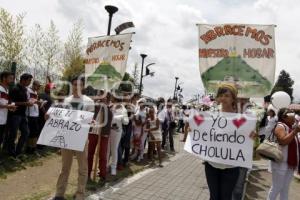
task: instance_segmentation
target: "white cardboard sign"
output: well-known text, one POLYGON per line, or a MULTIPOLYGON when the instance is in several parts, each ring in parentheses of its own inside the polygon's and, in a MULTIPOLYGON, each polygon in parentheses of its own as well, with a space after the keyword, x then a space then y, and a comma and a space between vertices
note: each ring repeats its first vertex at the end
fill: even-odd
POLYGON ((190 116, 189 121, 191 131, 188 136, 184 149, 188 152, 204 160, 222 164, 244 167, 248 168, 252 168, 253 145, 253 141, 250 137, 251 132, 255 130, 256 122, 256 117, 251 114, 225 113, 226 112, 199 112, 190 116))
POLYGON ((38 144, 66 149, 74 150, 79 151, 83 151, 87 140, 91 122, 94 114, 92 112, 66 109, 61 108, 57 108, 51 107, 48 112, 50 118, 46 122, 38 140, 38 144))

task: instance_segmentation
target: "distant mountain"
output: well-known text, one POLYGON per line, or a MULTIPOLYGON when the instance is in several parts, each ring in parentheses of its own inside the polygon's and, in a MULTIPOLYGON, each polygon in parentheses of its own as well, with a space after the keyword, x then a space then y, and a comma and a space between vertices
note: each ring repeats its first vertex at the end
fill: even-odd
POLYGON ((210 68, 205 72, 201 76, 205 87, 210 91, 214 91, 216 88, 216 83, 222 81, 234 82, 240 86, 240 91, 246 93, 250 94, 253 96, 257 96, 257 92, 261 93, 268 93, 272 86, 269 80, 262 76, 258 71, 254 69, 249 65, 239 56, 234 56, 230 57, 226 57, 221 60, 214 66, 210 68))

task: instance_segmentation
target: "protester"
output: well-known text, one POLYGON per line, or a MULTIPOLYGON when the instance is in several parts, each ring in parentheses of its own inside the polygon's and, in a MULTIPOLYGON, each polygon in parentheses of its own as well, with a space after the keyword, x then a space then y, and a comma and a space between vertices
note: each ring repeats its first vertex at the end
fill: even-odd
POLYGON ((177 132, 185 133, 184 132, 184 113, 183 115, 184 107, 185 107, 183 104, 179 111, 178 116, 178 125, 177 132))
MULTIPOLYGON (((211 162, 205 162, 205 170, 206 178, 208 186, 210 193, 210 200, 231 200, 232 198, 233 191, 237 182, 239 175, 239 167, 222 164, 211 162)), ((230 84, 223 84, 218 88, 217 95, 217 100, 220 105, 221 103, 221 112, 229 112, 233 113, 237 112, 237 94, 238 92, 235 86, 230 84)))
POLYGON ((146 140, 148 136, 148 133, 144 131, 145 126, 146 122, 147 112, 145 104, 146 104, 146 99, 142 98, 138 101, 139 109, 136 114, 136 115, 140 117, 142 122, 142 129, 140 138, 140 142, 139 153, 137 161, 139 162, 139 161, 143 160, 144 156, 144 151, 146 144, 146 140))
POLYGON ((17 107, 13 104, 9 103, 9 97, 8 90, 9 86, 13 81, 13 74, 9 72, 5 71, 1 73, 0 78, 1 83, 0 84, 0 149, 1 149, 5 133, 7 120, 8 110, 13 111, 15 111, 17 107))
POLYGON ((278 119, 277 115, 276 117, 277 109, 276 109, 271 105, 273 104, 270 104, 267 109, 267 125, 265 129, 265 133, 264 134, 266 138, 268 138, 274 130, 275 127, 278 120, 278 119))
POLYGON ((127 111, 120 101, 120 100, 115 98, 113 102, 112 109, 113 117, 111 125, 111 131, 109 140, 107 156, 111 156, 111 175, 116 175, 116 171, 118 159, 118 153, 119 145, 121 138, 123 130, 123 125, 127 125, 129 122, 127 111))
MULTIPOLYGON (((58 179, 56 187, 56 192, 55 196, 52 200, 60 200, 64 199, 64 195, 67 187, 68 181, 74 155, 76 156, 78 163, 78 181, 77 190, 74 196, 74 200, 82 200, 84 199, 86 183, 88 178, 87 150, 88 145, 86 144, 83 152, 73 150, 65 149, 61 149, 62 163, 62 167, 61 172, 58 179)), ((75 110, 80 110, 94 112, 94 104, 93 100, 86 96, 81 93, 84 87, 84 80, 78 77, 71 80, 72 88, 72 95, 64 99, 64 107, 68 109, 75 110)))
POLYGON ((29 101, 27 94, 27 88, 31 83, 33 76, 30 74, 25 73, 21 75, 19 83, 15 85, 11 91, 9 91, 10 102, 15 104, 17 107, 16 111, 11 113, 9 120, 9 133, 7 141, 7 148, 9 155, 13 156, 17 156, 21 154, 23 150, 23 147, 26 142, 29 135, 28 120, 26 115, 26 111, 28 107, 32 106, 37 102, 34 100, 29 101), (15 141, 17 136, 17 132, 19 128, 20 129, 21 135, 19 139, 18 138, 17 146, 15 146, 15 141))
POLYGON ((262 143, 266 137, 265 132, 266 126, 267 128, 268 118, 268 108, 270 104, 271 106, 270 102, 271 100, 271 96, 269 95, 268 95, 264 97, 264 109, 265 111, 263 116, 260 122, 259 126, 259 130, 258 134, 260 139, 260 143, 262 143))
POLYGON ((110 107, 109 107, 111 96, 111 94, 102 90, 99 95, 100 97, 100 102, 99 100, 100 107, 96 117, 96 122, 91 134, 89 134, 88 160, 88 176, 91 181, 91 171, 92 173, 94 155, 96 148, 97 144, 101 146, 97 147, 100 148, 99 151, 99 164, 98 166, 99 170, 99 174, 100 180, 98 181, 102 184, 106 181, 107 171, 107 156, 109 140, 110 135, 111 131, 111 124, 112 122, 113 114, 110 107), (100 142, 99 144, 97 143, 100 142))
POLYGON ((33 83, 31 89, 29 86, 27 89, 27 93, 29 100, 30 101, 34 101, 35 103, 31 106, 27 108, 26 113, 28 118, 29 132, 30 132, 29 135, 27 147, 26 152, 29 153, 34 153, 36 150, 37 142, 40 132, 40 130, 39 125, 40 127, 39 120, 39 108, 42 102, 38 101, 38 92, 40 88, 41 85, 39 81, 35 80, 33 83))
POLYGON ((172 109, 173 104, 171 99, 170 98, 167 102, 166 108, 162 110, 162 111, 158 113, 158 117, 161 123, 163 123, 162 126, 162 148, 165 149, 166 141, 168 136, 169 140, 170 150, 173 152, 175 152, 174 145, 174 141, 173 136, 175 131, 176 125, 175 120, 175 116, 173 108, 172 109))
POLYGON ((139 155, 140 154, 139 151, 141 143, 141 136, 143 131, 142 127, 143 127, 142 117, 135 114, 132 120, 133 128, 133 144, 132 155, 130 157, 131 160, 135 160, 139 155))
POLYGON ((120 170, 121 170, 128 165, 130 150, 131 141, 132 131, 132 117, 134 114, 134 107, 132 103, 131 105, 132 99, 129 95, 126 94, 125 93, 123 102, 125 107, 127 111, 129 121, 127 125, 123 125, 123 132, 120 143, 119 147, 118 160, 118 164, 117 169, 120 170), (123 155, 124 153, 124 157, 123 159, 123 155))
POLYGON ((182 141, 185 142, 189 131, 189 119, 190 109, 188 109, 188 108, 185 104, 182 108, 183 110, 183 114, 184 130, 184 136, 182 141))
POLYGON ((272 181, 272 185, 269 192, 268 196, 268 200, 276 200, 278 195, 280 195, 280 200, 288 200, 289 187, 292 180, 295 169, 299 173, 300 160, 299 158, 300 146, 299 139, 297 136, 298 132, 300 132, 300 128, 299 123, 295 124, 295 113, 287 108, 281 108, 278 112, 277 117, 278 115, 278 122, 275 128, 274 133, 279 144, 282 150, 283 158, 282 162, 277 162, 271 161, 272 181))
POLYGON ((161 146, 162 136, 161 132, 160 123, 159 119, 156 117, 156 113, 154 107, 152 106, 149 107, 149 112, 148 114, 146 127, 145 132, 148 132, 149 136, 149 149, 150 159, 154 160, 153 157, 153 150, 156 149, 157 151, 159 162, 159 166, 162 167, 163 167, 162 163, 161 152, 161 146))
MULTIPOLYGON (((43 101, 42 105, 41 103, 39 114, 40 130, 42 129, 45 123, 45 119, 44 117, 48 110, 50 108, 53 103, 53 98, 51 96, 51 90, 55 89, 55 84, 53 83, 48 83, 45 85, 44 92, 40 94, 39 95, 39 99, 43 101)), ((57 94, 57 96, 60 96, 60 94, 57 94)))

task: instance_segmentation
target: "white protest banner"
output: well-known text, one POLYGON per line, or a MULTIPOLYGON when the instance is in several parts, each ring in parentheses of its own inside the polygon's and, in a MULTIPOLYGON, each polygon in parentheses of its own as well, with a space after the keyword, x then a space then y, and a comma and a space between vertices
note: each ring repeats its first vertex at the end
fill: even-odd
POLYGON ((239 97, 263 97, 269 93, 272 87, 274 82, 276 61, 275 44, 274 25, 260 25, 238 24, 221 24, 219 25, 203 24, 198 25, 199 30, 199 67, 201 76, 204 86, 208 93, 214 93, 217 89, 218 85, 224 82, 230 82, 235 84, 238 89, 239 97))
POLYGON ((88 38, 88 43, 84 62, 85 64, 85 68, 86 86, 91 86, 96 89, 100 89, 109 90, 118 84, 122 79, 126 70, 126 66, 128 55, 132 34, 122 34, 118 35, 95 37, 88 38))
POLYGON ((88 133, 90 128, 90 124, 93 118, 93 112, 84 111, 76 110, 72 110, 60 108, 51 107, 48 111, 50 118, 47 120, 41 133, 37 143, 43 145, 79 151, 83 151, 88 137, 88 133))
POLYGON ((188 136, 184 149, 188 152, 195 155, 204 160, 222 164, 244 167, 248 168, 252 168, 253 141, 250 137, 250 133, 255 130, 256 122, 256 117, 251 114, 225 113, 226 112, 199 112, 191 116, 189 120, 191 131, 188 136))

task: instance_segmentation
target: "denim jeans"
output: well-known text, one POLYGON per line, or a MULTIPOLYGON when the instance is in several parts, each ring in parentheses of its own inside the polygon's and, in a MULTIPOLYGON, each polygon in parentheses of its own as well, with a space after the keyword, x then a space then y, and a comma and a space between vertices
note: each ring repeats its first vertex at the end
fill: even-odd
POLYGON ((16 115, 12 115, 9 120, 9 128, 8 141, 7 139, 8 144, 7 149, 8 147, 8 151, 10 154, 17 155, 21 154, 25 143, 26 143, 27 139, 29 135, 28 120, 26 116, 16 115), (15 148, 15 140, 17 135, 17 131, 20 130, 21 134, 21 135, 17 143, 17 145, 15 148))

